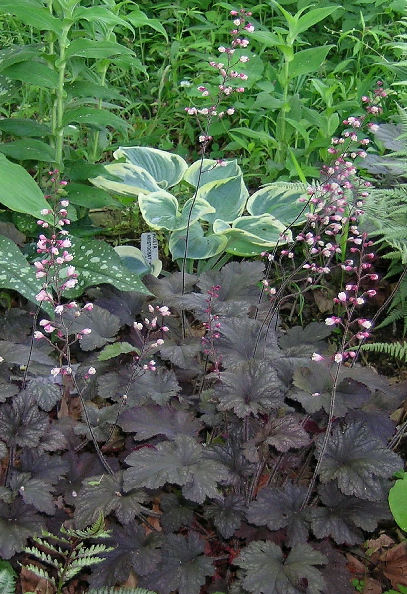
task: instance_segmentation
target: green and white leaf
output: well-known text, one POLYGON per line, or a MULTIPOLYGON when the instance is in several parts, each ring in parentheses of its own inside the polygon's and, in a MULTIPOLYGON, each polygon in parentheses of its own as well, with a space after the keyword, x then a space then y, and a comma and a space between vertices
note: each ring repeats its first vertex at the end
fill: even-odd
MULTIPOLYGON (((225 249, 227 242, 227 238, 221 235, 216 235, 212 234, 205 236, 202 228, 198 221, 189 227, 188 245, 186 257, 189 259, 207 259, 221 252, 225 249)), ((186 237, 186 229, 175 231, 170 235, 169 248, 174 260, 183 258, 185 253, 186 237)))
POLYGON ((148 172, 162 189, 166 189, 179 183, 188 167, 184 159, 176 154, 154 148, 134 146, 136 147, 121 147, 113 153, 116 159, 125 157, 128 162, 142 168, 148 172))
POLYGON ((178 208, 178 200, 171 194, 164 190, 145 195, 145 194, 139 195, 139 206, 143 217, 152 229, 159 229, 163 228, 172 231, 185 229, 188 225, 191 225, 209 213, 215 213, 215 209, 207 201, 202 198, 189 199, 185 204, 180 214, 178 208))
POLYGON ((271 215, 286 225, 303 223, 306 219, 305 215, 307 211, 303 203, 299 202, 299 199, 305 196, 305 185, 285 182, 283 183, 275 182, 275 183, 267 185, 260 189, 251 196, 247 202, 247 210, 251 215, 258 216, 266 214, 271 215))
POLYGON ((144 193, 159 192, 161 189, 151 174, 141 167, 127 163, 113 163, 105 166, 108 176, 100 175, 89 180, 92 184, 109 192, 127 196, 138 197, 139 194, 144 193))
POLYGON ((217 161, 212 159, 204 159, 195 162, 188 168, 184 174, 184 180, 196 188, 198 185, 201 187, 209 183, 219 180, 224 180, 232 177, 241 176, 242 172, 236 160, 227 161, 227 166, 220 166, 217 161))
POLYGON ((232 222, 243 213, 249 193, 244 183, 241 175, 219 180, 215 180, 200 187, 197 193, 197 197, 206 200, 210 205, 214 207, 212 213, 205 214, 200 218, 212 224, 216 219, 220 218, 227 222, 232 222))

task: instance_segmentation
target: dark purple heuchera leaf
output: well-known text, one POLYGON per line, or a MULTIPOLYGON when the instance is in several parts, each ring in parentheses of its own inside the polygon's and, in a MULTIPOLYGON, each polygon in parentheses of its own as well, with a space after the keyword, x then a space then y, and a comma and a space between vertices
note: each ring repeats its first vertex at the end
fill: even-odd
POLYGON ((276 371, 269 362, 253 360, 231 366, 228 371, 220 373, 220 384, 215 387, 215 395, 218 400, 218 407, 220 411, 233 410, 238 417, 243 418, 252 414, 256 416, 260 413, 268 413, 273 409, 279 408, 284 404, 282 387, 276 371))
POLYGON ((67 448, 67 442, 65 436, 63 432, 60 428, 60 421, 53 421, 48 427, 45 433, 41 438, 37 450, 39 454, 41 454, 47 451, 51 451, 63 450, 67 448))
POLYGON ((140 313, 145 300, 145 296, 133 291, 123 292, 110 285, 103 285, 102 289, 96 289, 88 290, 88 292, 91 296, 95 295, 96 297, 95 304, 113 314, 119 318, 122 324, 126 324, 132 326, 137 317, 140 313))
MULTIPOLYGON (((113 427, 117 420, 119 408, 119 404, 110 405, 99 408, 96 404, 90 402, 86 404, 86 412, 94 435, 97 441, 101 441, 106 442, 109 438, 113 427)), ((83 423, 78 422, 74 428, 74 432, 79 435, 85 435, 90 440, 91 436, 87 422, 83 412, 82 411, 83 423)))
POLYGON ((40 411, 33 397, 21 393, 12 399, 11 404, 3 404, 0 408, 0 434, 5 443, 10 446, 19 446, 36 447, 47 430, 49 426, 48 414, 40 411))
POLYGON ((277 335, 273 325, 269 328, 263 327, 260 321, 249 318, 235 317, 222 321, 219 331, 221 335, 216 344, 216 351, 222 356, 222 363, 224 367, 252 359, 257 345, 257 355, 263 358, 272 358, 279 354, 279 348, 277 342, 277 335))
POLYGON ((53 515, 55 512, 55 505, 52 493, 55 490, 51 483, 41 479, 31 478, 30 473, 18 473, 14 472, 10 481, 10 489, 19 493, 27 505, 31 505, 36 509, 49 515, 53 515))
POLYGON ((9 378, 8 380, 9 373, 0 374, 0 403, 4 403, 9 398, 18 394, 20 390, 18 386, 15 384, 10 383, 9 378))
POLYGON ((309 529, 308 514, 308 510, 301 510, 301 506, 306 496, 306 488, 288 482, 284 487, 278 488, 267 487, 261 490, 258 495, 256 501, 252 502, 247 513, 247 518, 250 523, 261 526, 266 526, 271 530, 277 530, 281 528, 286 528, 287 532, 287 544, 290 546, 306 541, 308 536, 309 529))
POLYGON ((164 360, 168 360, 175 365, 183 369, 196 368, 196 356, 201 350, 201 341, 195 337, 187 337, 178 341, 172 340, 165 340, 164 344, 160 349, 160 355, 164 360))
POLYGON ((35 450, 24 448, 20 456, 20 467, 22 472, 29 473, 31 474, 31 478, 45 480, 53 484, 57 483, 60 478, 67 474, 69 466, 59 455, 50 455, 46 453, 40 454, 35 450))
POLYGON ((183 293, 191 290, 196 281, 197 277, 194 275, 187 274, 183 275, 181 272, 177 272, 159 279, 151 275, 147 275, 143 277, 143 282, 150 291, 167 306, 173 306, 179 309, 179 300, 183 293), (183 292, 183 285, 185 281, 185 289, 183 292))
POLYGON ((173 534, 167 535, 162 548, 162 560, 156 570, 142 577, 140 586, 152 588, 160 594, 168 594, 176 590, 179 594, 199 594, 201 590, 201 586, 205 583, 206 577, 214 575, 215 569, 212 563, 211 559, 203 555, 204 549, 204 543, 196 533, 191 533, 186 537, 173 534))
POLYGON ((41 409, 48 412, 52 410, 56 404, 60 401, 62 394, 61 387, 51 381, 49 377, 39 377, 30 379, 27 383, 27 387, 25 393, 33 396, 36 402, 41 409))
POLYGON ((8 450, 6 445, 4 442, 0 441, 0 460, 2 460, 7 454, 8 450))
POLYGON ((133 452, 124 460, 132 467, 124 472, 124 486, 126 491, 135 488, 145 487, 154 489, 162 486, 167 483, 173 483, 181 486, 184 497, 198 503, 203 503, 206 497, 213 498, 219 498, 217 483, 229 480, 229 474, 226 467, 217 461, 209 459, 204 448, 191 437, 184 435, 177 435, 173 442, 163 442, 154 447, 147 447, 133 452))
MULTIPOLYGON (((289 394, 289 397, 301 403, 307 413, 313 413, 319 411, 322 407, 328 414, 330 407, 334 379, 331 374, 329 369, 325 364, 310 362, 305 366, 297 367, 294 372, 293 382, 295 387, 289 394)), ((349 409, 359 408, 365 402, 369 399, 371 393, 368 387, 364 384, 347 377, 347 369, 342 369, 340 373, 336 394, 334 414, 337 417, 345 415, 349 409)))
POLYGON ((102 512, 104 517, 107 517, 113 510, 117 517, 122 524, 128 524, 144 511, 147 509, 142 505, 148 498, 145 492, 140 490, 133 490, 123 494, 123 472, 118 472, 114 476, 106 475, 92 477, 84 481, 77 497, 74 516, 76 525, 81 529, 94 523, 102 512))
POLYGON ((160 535, 153 533, 146 536, 145 531, 143 527, 134 522, 124 527, 117 525, 113 528, 111 536, 111 542, 106 541, 106 544, 113 546, 114 550, 104 554, 105 561, 97 566, 97 568, 92 574, 90 581, 91 587, 113 586, 119 583, 125 582, 133 570, 138 576, 144 576, 153 572, 160 560, 161 556, 159 548, 161 541, 160 535))
POLYGON ((301 544, 293 547, 285 560, 282 550, 275 544, 271 542, 254 541, 242 550, 239 556, 233 562, 243 569, 245 576, 242 581, 243 587, 252 594, 300 594, 305 592, 309 594, 322 594, 325 585, 320 570, 315 567, 326 564, 327 558, 307 544, 301 544), (304 579, 308 583, 305 590, 304 579))
POLYGON ((298 325, 287 330, 286 334, 279 338, 279 342, 280 346, 284 351, 285 356, 294 357, 308 357, 314 352, 324 352, 327 347, 325 339, 332 333, 332 328, 322 323, 316 322, 312 322, 304 328, 298 325))
POLYGON ((230 482, 235 486, 239 486, 244 478, 245 479, 253 472, 254 466, 244 457, 240 440, 237 436, 233 436, 230 432, 226 443, 213 445, 207 449, 207 455, 211 458, 223 464, 228 469, 230 477, 230 482))
POLYGON ((310 439, 307 433, 296 418, 289 415, 279 418, 272 419, 267 425, 267 432, 269 435, 265 441, 270 445, 274 446, 279 452, 286 452, 290 449, 296 449, 304 447, 310 444, 310 439))
POLYGON ((100 348, 106 344, 114 341, 114 337, 120 329, 121 324, 119 318, 105 309, 95 305, 92 310, 81 311, 79 318, 74 315, 81 310, 75 309, 70 309, 65 311, 62 317, 68 329, 70 334, 74 334, 79 333, 82 329, 87 328, 91 329, 91 333, 82 336, 79 342, 82 350, 89 351, 100 348))
POLYGON ((380 439, 385 445, 395 432, 396 424, 388 415, 387 413, 361 410, 355 410, 347 414, 345 418, 346 423, 349 424, 358 423, 364 426, 373 435, 379 439, 380 439))
MULTIPOLYGON (((86 479, 97 475, 99 479, 106 472, 99 459, 96 454, 88 452, 83 453, 78 455, 72 450, 63 455, 62 459, 68 466, 69 470, 66 478, 58 483, 57 488, 57 492, 63 494, 65 502, 69 505, 76 506, 77 497, 83 481, 86 479)), ((108 463, 115 470, 117 463, 116 459, 108 459, 108 463)))
POLYGON ((31 506, 27 505, 20 500, 16 500, 13 504, 7 504, 0 501, 0 557, 4 559, 9 559, 17 552, 21 551, 24 547, 28 538, 39 534, 45 527, 44 519, 38 514, 35 511, 31 506))
POLYGON ((135 407, 125 410, 119 417, 118 424, 124 431, 137 433, 133 438, 137 441, 141 441, 146 440, 157 435, 164 435, 169 439, 174 439, 175 436, 181 434, 196 437, 203 428, 202 423, 195 417, 193 413, 181 409, 177 409, 168 405, 164 406, 150 405, 151 406, 135 407))
POLYGON ((323 590, 323 594, 355 594, 355 590, 351 582, 352 576, 348 570, 346 558, 338 550, 334 549, 328 540, 324 540, 323 542, 313 543, 313 548, 326 556, 328 561, 327 563, 320 571, 325 582, 325 586, 323 590))
POLYGON ((350 545, 363 542, 363 534, 356 528, 361 528, 366 531, 371 531, 375 530, 379 521, 391 517, 387 502, 372 502, 345 495, 339 491, 334 481, 320 487, 319 492, 321 500, 325 507, 313 507, 309 509, 312 530, 318 539, 330 537, 338 544, 346 544, 350 545))
POLYGON ((31 350, 30 345, 18 344, 10 341, 0 340, 0 355, 4 360, 4 362, 10 365, 27 365, 27 363, 30 359, 30 373, 42 373, 47 374, 51 368, 55 365, 55 362, 44 349, 48 351, 50 350, 47 345, 41 348, 35 348, 31 350))
POLYGON ((179 530, 183 526, 189 526, 194 518, 194 512, 189 501, 187 505, 180 497, 172 493, 164 494, 160 498, 160 506, 163 513, 160 519, 160 522, 165 532, 174 532, 179 530))
MULTIPOLYGON (((24 343, 28 335, 31 333, 33 325, 33 319, 29 312, 18 308, 11 308, 2 314, 0 321, 0 335, 4 341, 14 341, 18 343, 24 343)), ((4 234, 0 232, 1 236, 4 234)))
POLYGON ((225 538, 231 538, 235 532, 240 527, 245 507, 244 499, 237 495, 227 495, 223 501, 215 501, 205 507, 204 514, 207 519, 211 519, 221 535, 225 538))
POLYGON ((138 406, 151 400, 156 403, 162 405, 166 403, 173 397, 177 395, 181 390, 173 371, 169 371, 162 367, 158 368, 156 372, 146 372, 139 376, 136 376, 130 383, 131 375, 131 370, 127 367, 123 367, 117 372, 112 372, 105 374, 98 379, 98 393, 101 398, 110 398, 114 400, 120 400, 123 394, 127 394, 127 406, 138 406))
MULTIPOLYGON (((325 483, 331 480, 337 480, 339 488, 345 495, 351 495, 371 501, 379 501, 383 495, 383 489, 379 479, 389 478, 403 466, 401 458, 389 449, 385 447, 381 441, 373 436, 358 422, 343 428, 338 426, 333 430, 321 463, 319 474, 321 481, 325 483)), ((316 456, 320 458, 322 445, 322 436, 316 443, 316 456)))

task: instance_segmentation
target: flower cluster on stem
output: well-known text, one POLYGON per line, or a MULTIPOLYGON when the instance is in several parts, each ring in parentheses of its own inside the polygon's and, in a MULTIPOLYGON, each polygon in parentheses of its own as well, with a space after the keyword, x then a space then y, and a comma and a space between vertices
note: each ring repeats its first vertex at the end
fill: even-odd
POLYGON ((219 291, 221 287, 216 285, 211 287, 207 293, 205 313, 206 313, 206 320, 203 324, 205 330, 205 334, 202 338, 203 352, 209 357, 210 357, 213 363, 213 372, 219 376, 220 370, 221 359, 216 350, 215 342, 220 336, 219 331, 221 327, 221 324, 219 320, 219 316, 213 313, 213 301, 219 297, 219 291))

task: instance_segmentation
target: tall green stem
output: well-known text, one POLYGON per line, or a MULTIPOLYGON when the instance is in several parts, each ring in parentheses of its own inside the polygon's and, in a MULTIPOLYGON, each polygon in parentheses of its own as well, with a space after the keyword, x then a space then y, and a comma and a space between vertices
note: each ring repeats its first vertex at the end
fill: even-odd
MULTIPOLYGON (((96 130, 93 135, 93 142, 91 151, 88 159, 92 162, 96 162, 98 155, 98 150, 99 138, 100 134, 99 130, 96 130)), ((109 64, 106 62, 101 71, 100 78, 100 82, 101 86, 105 86, 107 72, 109 64)), ((102 104, 102 98, 99 98, 97 102, 97 108, 101 110, 102 104)))
POLYGON ((56 92, 56 130, 55 159, 58 167, 61 171, 63 168, 63 153, 64 131, 63 120, 65 104, 65 93, 64 84, 66 65, 66 49, 68 45, 68 36, 72 23, 70 18, 64 19, 64 23, 59 42, 59 50, 58 69, 59 73, 58 78, 58 84, 56 92))
POLYGON ((283 82, 283 105, 279 115, 280 119, 280 137, 279 141, 280 147, 277 152, 277 159, 276 159, 279 163, 283 163, 285 161, 287 149, 286 142, 286 114, 289 86, 289 61, 286 56, 284 61, 283 82))

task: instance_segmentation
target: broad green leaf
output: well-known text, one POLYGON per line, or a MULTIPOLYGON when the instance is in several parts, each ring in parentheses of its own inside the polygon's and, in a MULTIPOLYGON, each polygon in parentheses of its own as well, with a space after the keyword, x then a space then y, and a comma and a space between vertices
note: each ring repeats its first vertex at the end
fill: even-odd
POLYGON ((398 525, 402 530, 407 531, 407 473, 404 473, 404 478, 395 482, 394 486, 390 489, 389 496, 389 505, 394 518, 398 525))
POLYGON ((142 193, 146 194, 161 191, 161 189, 151 175, 144 169, 138 166, 127 163, 112 163, 105 166, 105 170, 108 175, 100 175, 95 178, 90 178, 89 181, 96 186, 110 192, 128 196, 138 197, 142 193))
POLYGON ((280 236, 286 230, 286 226, 281 222, 270 215, 262 215, 258 216, 249 216, 241 217, 235 220, 232 225, 233 228, 240 229, 250 234, 255 237, 258 243, 263 242, 264 245, 273 246, 278 243, 281 245, 287 242, 291 237, 290 231, 287 231, 288 236, 285 240, 280 236))
POLYGON ((120 147, 114 152, 114 156, 117 160, 124 156, 128 162, 144 169, 150 174, 161 188, 166 189, 175 185, 180 182, 187 168, 187 164, 179 155, 153 148, 135 146, 137 147, 120 147))
POLYGON ((226 224, 217 220, 214 224, 213 229, 216 235, 223 236, 226 240, 227 244, 224 250, 228 253, 235 255, 244 257, 257 255, 265 251, 265 247, 263 243, 255 243, 256 238, 243 230, 233 228, 226 224))
MULTIPOLYGON (((212 235, 205 236, 202 228, 200 224, 197 222, 190 226, 189 231, 187 255, 187 259, 206 259, 220 253, 225 249, 227 242, 227 238, 220 235, 212 235)), ((186 229, 175 231, 171 234, 169 242, 169 248, 174 260, 184 258, 186 241, 186 229)))
POLYGON ((34 270, 28 263, 14 242, 5 237, 0 236, 0 287, 16 291, 33 303, 38 303, 35 297, 42 288, 42 283, 36 278, 34 270))
POLYGON ((235 138, 234 134, 236 133, 240 134, 244 137, 246 137, 250 140, 257 140, 266 144, 274 148, 278 148, 278 144, 277 140, 268 133, 264 131, 252 130, 248 128, 239 127, 237 128, 233 128, 227 131, 233 137, 231 138, 235 138))
POLYGON ((109 360, 113 358, 117 357, 122 354, 135 353, 140 351, 134 346, 127 342, 117 342, 110 345, 105 346, 99 354, 98 356, 98 360, 101 361, 109 360))
POLYGON ((174 196, 162 189, 161 191, 148 194, 139 194, 139 206, 143 217, 152 229, 159 229, 163 228, 171 231, 184 229, 198 220, 208 213, 215 212, 213 207, 202 198, 190 199, 186 202, 181 213, 178 210, 178 201, 174 196))
POLYGON ((222 180, 237 176, 242 175, 242 171, 238 165, 236 160, 227 161, 225 166, 219 165, 216 160, 210 159, 204 159, 195 162, 188 168, 184 174, 184 180, 195 187, 200 186, 200 187, 217 180, 222 180))
POLYGON ((252 215, 257 216, 266 214, 270 214, 281 222, 286 225, 302 223, 305 221, 307 209, 304 209, 304 204, 298 201, 305 195, 305 187, 299 187, 299 184, 290 184, 287 182, 280 184, 277 182, 265 186, 250 196, 246 206, 248 212, 252 215))
POLYGON ((35 57, 38 57, 38 53, 42 46, 42 44, 34 44, 32 45, 26 45, 22 46, 16 45, 5 48, 0 51, 0 72, 12 65, 23 61, 30 60, 35 57))
POLYGON ((17 63, 3 70, 4 75, 13 80, 17 80, 37 87, 55 89, 58 85, 58 75, 56 71, 50 68, 45 63, 31 60, 17 63))
POLYGON ((319 70, 323 64, 330 49, 334 47, 334 45, 323 46, 315 47, 299 51, 294 55, 294 59, 289 64, 289 77, 293 78, 319 70))
POLYGON ((50 130, 49 127, 34 120, 29 119, 9 118, 0 119, 0 130, 15 136, 36 137, 41 137, 50 134, 50 130))
POLYGON ((100 59, 108 58, 119 55, 133 55, 134 53, 132 50, 122 45, 115 42, 82 38, 72 40, 66 51, 66 58, 77 57, 100 59))
POLYGON ((4 155, 0 154, 0 202, 12 210, 29 214, 38 218, 43 218, 40 210, 49 208, 49 204, 45 199, 41 190, 34 180, 25 169, 21 166, 8 161, 4 155))
POLYGON ((85 207, 89 209, 97 209, 109 206, 121 206, 120 203, 113 198, 106 192, 101 189, 88 185, 77 183, 70 183, 66 188, 69 201, 73 204, 85 207))
POLYGON ((162 34, 168 42, 168 36, 166 30, 158 19, 154 19, 148 18, 146 14, 138 8, 131 8, 131 12, 127 16, 127 20, 135 27, 142 27, 147 26, 162 34))
POLYGON ((47 162, 55 162, 55 152, 50 145, 37 139, 28 138, 26 139, 21 139, 6 143, 0 143, 0 152, 11 158, 18 160, 31 160, 47 162))
POLYGON ((129 126, 129 124, 118 116, 110 112, 103 109, 98 109, 94 107, 80 107, 78 108, 69 109, 64 112, 63 125, 67 125, 73 123, 84 124, 99 129, 103 129, 108 126, 120 130, 126 130, 129 126))
POLYGON ((250 35, 250 39, 258 42, 263 45, 267 47, 275 47, 281 45, 281 39, 275 34, 267 30, 257 30, 250 35))
POLYGON ((64 86, 69 97, 73 99, 80 97, 106 99, 119 100, 123 102, 129 102, 129 100, 121 94, 118 90, 101 85, 95 83, 87 80, 78 80, 64 86))
POLYGON ((149 292, 142 283, 137 275, 132 273, 122 265, 119 255, 115 252, 113 248, 103 241, 94 240, 82 241, 76 238, 73 242, 72 253, 74 257, 71 264, 75 266, 79 276, 79 280, 78 284, 75 288, 64 292, 69 298, 79 296, 87 287, 100 284, 111 284, 121 291, 135 291, 145 294, 149 294, 149 292))
POLYGON ((140 249, 130 245, 124 245, 122 246, 115 246, 114 250, 120 257, 122 264, 128 269, 141 277, 148 273, 158 277, 162 269, 162 263, 159 259, 151 261, 151 265, 149 265, 140 249))
POLYGON ((85 7, 80 5, 75 8, 73 15, 74 21, 84 20, 91 22, 97 21, 109 25, 119 25, 133 31, 133 28, 129 25, 127 21, 123 19, 107 8, 100 6, 85 7))
POLYGON ((249 195, 241 175, 234 177, 210 182, 200 187, 197 193, 197 197, 205 200, 215 208, 213 212, 202 216, 203 220, 212 223, 218 218, 222 218, 225 222, 231 222, 243 213, 246 202, 249 195))
POLYGON ((328 6, 324 7, 312 9, 307 13, 301 16, 298 20, 295 26, 295 34, 297 35, 307 30, 314 25, 324 19, 331 14, 337 10, 341 6, 328 6))
POLYGON ((62 32, 62 21, 52 16, 42 3, 36 0, 20 0, 16 1, 10 0, 0 0, 0 13, 11 14, 15 16, 25 24, 41 30, 51 30, 58 34, 62 32))

